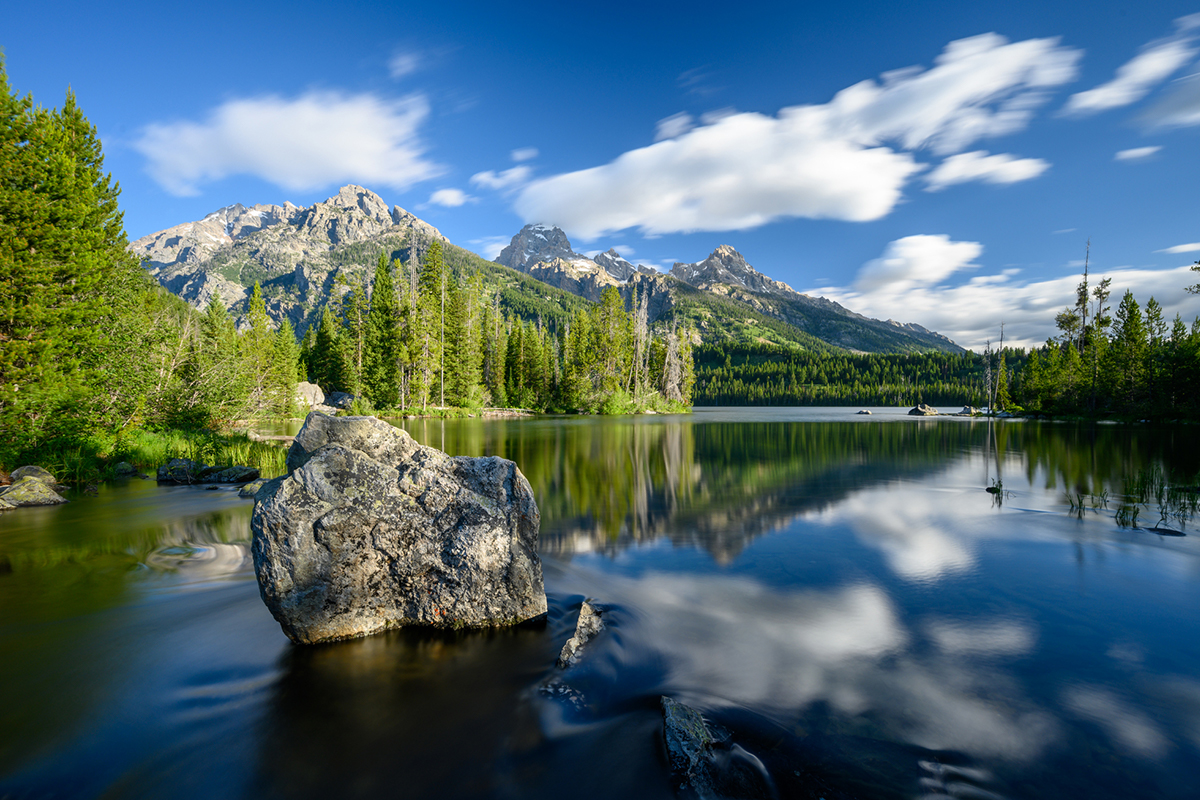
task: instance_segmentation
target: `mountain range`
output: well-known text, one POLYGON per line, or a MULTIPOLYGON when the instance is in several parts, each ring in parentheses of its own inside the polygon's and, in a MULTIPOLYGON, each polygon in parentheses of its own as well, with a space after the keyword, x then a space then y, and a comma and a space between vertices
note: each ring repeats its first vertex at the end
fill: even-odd
POLYGON ((736 249, 723 244, 701 261, 675 264, 668 274, 627 261, 613 248, 590 257, 576 252, 561 228, 526 224, 492 263, 451 243, 438 229, 398 206, 389 207, 376 193, 350 184, 328 199, 308 207, 285 205, 226 206, 198 221, 181 224, 140 238, 129 246, 163 287, 201 309, 216 295, 244 325, 250 288, 259 281, 272 319, 288 319, 299 333, 317 320, 324 305, 344 293, 352 281, 370 276, 381 251, 405 262, 420 257, 434 240, 442 241, 447 263, 457 271, 480 274, 485 291, 499 294, 503 305, 520 316, 562 319, 589 301, 595 302, 609 285, 617 288, 631 307, 635 293, 649 303, 649 323, 692 322, 702 341, 768 341, 810 349, 873 352, 962 351, 952 340, 914 324, 870 319, 829 300, 804 294, 755 270, 736 249))

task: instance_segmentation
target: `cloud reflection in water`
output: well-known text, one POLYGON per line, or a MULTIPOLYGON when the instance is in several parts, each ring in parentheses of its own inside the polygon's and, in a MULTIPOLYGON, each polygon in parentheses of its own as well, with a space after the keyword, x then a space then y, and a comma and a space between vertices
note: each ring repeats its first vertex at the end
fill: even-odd
POLYGON ((911 647, 916 638, 904 624, 893 602, 879 586, 863 583, 826 590, 783 591, 742 577, 719 574, 682 576, 650 572, 637 579, 620 579, 622 601, 636 607, 639 630, 626 632, 651 647, 667 666, 664 690, 706 708, 743 707, 787 725, 796 723, 810 707, 820 703, 888 737, 936 750, 948 749, 1021 761, 1036 758, 1059 736, 1057 720, 1028 701, 1017 683, 998 670, 971 657, 982 652, 1017 654, 1037 641, 1034 630, 1004 622, 985 622, 979 630, 967 635, 947 624, 935 625, 940 648, 926 655, 911 647))

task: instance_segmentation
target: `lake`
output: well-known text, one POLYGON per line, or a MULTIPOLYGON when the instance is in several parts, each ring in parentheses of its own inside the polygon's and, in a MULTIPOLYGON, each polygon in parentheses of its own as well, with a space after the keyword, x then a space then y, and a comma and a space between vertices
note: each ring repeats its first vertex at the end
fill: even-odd
POLYGON ((813 409, 698 409, 692 416, 581 417, 403 422, 416 439, 456 454, 511 457, 528 478, 542 513, 540 546, 550 610, 546 624, 483 632, 408 630, 314 648, 291 646, 259 598, 249 551, 251 504, 230 488, 162 487, 140 480, 107 484, 62 506, 0 513, 0 798, 404 797, 409 798, 674 798, 661 740, 663 694, 699 709, 737 745, 729 752, 759 775, 762 796, 827 798, 1193 798, 1200 781, 1200 538, 1191 529, 1200 479, 1200 428, 907 417, 902 409, 813 409), (586 596, 606 604, 608 628, 585 648, 582 663, 562 673, 553 665, 586 596), (572 701, 540 690, 555 676, 570 686, 572 701))

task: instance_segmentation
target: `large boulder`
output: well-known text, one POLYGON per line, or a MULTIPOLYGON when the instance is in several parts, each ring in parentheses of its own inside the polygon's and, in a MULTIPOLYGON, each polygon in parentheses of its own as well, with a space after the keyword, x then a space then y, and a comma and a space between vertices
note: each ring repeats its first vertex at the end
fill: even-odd
POLYGON ((909 410, 908 415, 919 416, 935 416, 939 414, 937 409, 922 403, 909 410))
POLYGON ((14 479, 11 485, 7 486, 0 490, 0 498, 6 505, 14 507, 23 506, 56 505, 68 502, 65 498, 58 494, 52 484, 44 481, 33 475, 26 475, 14 479))
POLYGON ((325 402, 326 405, 333 408, 345 410, 349 409, 355 399, 355 395, 337 390, 326 395, 325 402))
POLYGON ((528 482, 513 462, 499 458, 453 457, 415 442, 407 433, 373 417, 331 417, 312 412, 294 441, 288 455, 288 475, 266 483, 258 493, 252 520, 254 565, 262 598, 289 638, 300 644, 363 636, 408 625, 454 628, 508 625, 544 615, 547 608, 540 561, 536 552, 540 516, 528 482))
POLYGON ((302 381, 297 384, 296 393, 297 399, 301 406, 307 409, 313 409, 325 403, 325 393, 318 384, 302 381))
POLYGON ((54 475, 40 466, 30 465, 20 467, 14 470, 11 474, 11 482, 15 482, 22 478, 29 477, 33 478, 49 486, 56 486, 58 483, 54 475))

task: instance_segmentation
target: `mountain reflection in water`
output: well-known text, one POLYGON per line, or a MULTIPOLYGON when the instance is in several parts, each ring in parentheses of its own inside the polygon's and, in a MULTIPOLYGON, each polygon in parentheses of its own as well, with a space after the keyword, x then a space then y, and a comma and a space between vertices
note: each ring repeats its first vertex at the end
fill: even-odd
POLYGON ((483 632, 407 630, 322 647, 291 647, 259 599, 248 552, 250 504, 233 493, 132 481, 60 507, 0 514, 0 797, 553 797, 674 797, 660 743, 662 694, 699 708, 765 769, 777 797, 873 798, 960 797, 1191 798, 1200 779, 1200 555, 1186 510, 1171 522, 1189 535, 1174 538, 1115 524, 1115 507, 1150 475, 1194 487, 1200 466, 1196 429, 908 419, 894 409, 856 420, 850 410, 746 409, 665 418, 408 421, 402 425, 421 441, 457 454, 512 457, 530 481, 542 512, 541 545, 551 612, 543 624, 483 632), (586 596, 608 604, 608 629, 588 645, 581 664, 562 674, 552 664, 586 596), (556 676, 569 686, 573 703, 538 689, 556 676), (1074 512, 1068 498, 1091 498, 1074 512))

